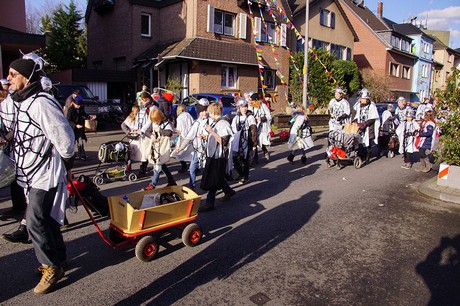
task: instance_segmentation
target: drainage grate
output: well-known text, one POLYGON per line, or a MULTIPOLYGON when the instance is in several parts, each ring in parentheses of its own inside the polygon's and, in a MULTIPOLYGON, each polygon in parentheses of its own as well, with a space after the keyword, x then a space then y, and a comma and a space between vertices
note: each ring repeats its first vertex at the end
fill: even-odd
POLYGON ((265 304, 270 301, 270 298, 269 298, 264 294, 260 292, 254 295, 249 298, 252 302, 259 306, 261 306, 265 304))

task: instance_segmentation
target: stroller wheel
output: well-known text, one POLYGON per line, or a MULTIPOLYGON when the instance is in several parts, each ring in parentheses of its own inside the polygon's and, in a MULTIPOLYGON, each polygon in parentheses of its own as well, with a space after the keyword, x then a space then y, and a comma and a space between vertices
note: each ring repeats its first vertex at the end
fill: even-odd
POLYGON ((98 175, 93 178, 93 183, 97 185, 103 185, 104 183, 104 178, 101 176, 98 175))
POLYGON ((136 181, 137 179, 137 175, 134 173, 130 173, 128 177, 129 181, 132 182, 136 181))
POLYGON ((395 156, 395 152, 393 150, 389 150, 388 152, 388 156, 389 158, 393 158, 395 156))
POLYGON ((360 158, 359 156, 355 158, 353 163, 354 163, 355 168, 358 169, 362 167, 363 165, 363 159, 362 161, 361 156, 360 158))

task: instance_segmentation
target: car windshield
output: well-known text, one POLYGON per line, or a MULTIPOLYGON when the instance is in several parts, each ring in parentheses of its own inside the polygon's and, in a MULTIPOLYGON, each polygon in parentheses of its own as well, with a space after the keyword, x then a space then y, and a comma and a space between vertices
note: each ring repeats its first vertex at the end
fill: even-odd
POLYGON ((69 95, 70 96, 74 89, 78 89, 80 92, 80 96, 84 99, 89 99, 94 100, 95 98, 91 91, 86 87, 82 86, 59 86, 57 87, 58 91, 58 98, 62 99, 66 99, 69 95))

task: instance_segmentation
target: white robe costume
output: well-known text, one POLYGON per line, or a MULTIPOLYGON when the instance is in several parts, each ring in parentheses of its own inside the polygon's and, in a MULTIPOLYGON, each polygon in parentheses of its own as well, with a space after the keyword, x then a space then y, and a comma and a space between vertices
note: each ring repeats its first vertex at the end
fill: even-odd
MULTIPOLYGON (((374 103, 375 102, 371 102, 365 106, 363 106, 359 103, 355 105, 356 114, 354 118, 359 123, 361 123, 368 120, 375 119, 374 126, 374 143, 377 144, 378 142, 378 138, 380 125, 380 121, 378 112, 377 108, 374 103)), ((361 143, 363 143, 366 147, 370 147, 369 132, 370 127, 366 127, 365 131, 361 138, 361 143)))

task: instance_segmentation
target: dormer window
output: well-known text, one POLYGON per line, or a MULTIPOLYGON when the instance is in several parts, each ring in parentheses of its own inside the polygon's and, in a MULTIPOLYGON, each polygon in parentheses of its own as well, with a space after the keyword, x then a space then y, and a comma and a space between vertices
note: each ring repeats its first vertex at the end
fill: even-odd
POLYGON ((335 28, 335 13, 325 9, 321 9, 320 12, 320 23, 321 25, 326 27, 335 28))

